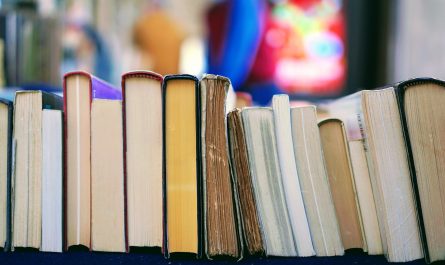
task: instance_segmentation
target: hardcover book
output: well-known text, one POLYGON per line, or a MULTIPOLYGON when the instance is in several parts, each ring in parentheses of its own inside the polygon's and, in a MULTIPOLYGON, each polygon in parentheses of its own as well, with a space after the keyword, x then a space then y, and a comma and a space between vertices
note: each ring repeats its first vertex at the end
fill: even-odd
POLYGON ((399 107, 407 148, 409 155, 410 169, 413 179, 414 189, 417 201, 419 219, 421 227, 425 258, 429 262, 445 260, 445 210, 443 206, 445 202, 445 160, 445 110, 444 106, 445 98, 445 81, 429 78, 417 78, 396 84, 399 107))
POLYGON ((12 131, 12 121, 13 111, 12 102, 0 98, 0 131, 4 133, 0 133, 0 246, 5 251, 9 251, 11 244, 11 172, 12 156, 11 158, 12 151, 11 147, 12 131))
POLYGON ((163 90, 163 107, 164 175, 164 252, 167 258, 173 253, 192 253, 198 257, 202 255, 203 218, 202 217, 202 190, 200 124, 200 98, 199 83, 195 76, 188 75, 172 75, 164 77, 163 90))
POLYGON ((83 246, 89 248, 91 247, 91 160, 90 152, 91 148, 91 104, 93 99, 121 99, 121 94, 120 90, 90 74, 85 72, 69 72, 64 77, 64 85, 63 89, 64 101, 64 137, 65 141, 64 145, 64 178, 65 226, 64 230, 66 235, 65 240, 65 249, 74 246, 83 246))
POLYGON ((163 166, 163 135, 162 124, 163 120, 162 105, 162 76, 153 72, 143 71, 128 72, 122 76, 123 109, 125 168, 128 233, 128 239, 129 247, 162 247, 163 233, 163 197, 162 188, 163 166))

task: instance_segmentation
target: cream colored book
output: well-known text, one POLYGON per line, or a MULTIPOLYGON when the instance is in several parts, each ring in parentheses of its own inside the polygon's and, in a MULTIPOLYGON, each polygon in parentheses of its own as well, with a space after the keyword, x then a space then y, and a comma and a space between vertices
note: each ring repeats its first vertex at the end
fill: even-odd
POLYGON ((273 110, 269 108, 251 107, 253 108, 244 108, 241 113, 243 121, 244 128, 250 167, 256 203, 259 215, 260 225, 262 229, 266 255, 275 256, 297 256, 288 210, 285 197, 277 149, 273 116, 273 110))
POLYGON ((124 197, 123 129, 122 116, 122 102, 118 100, 95 99, 92 103, 91 110, 91 247, 93 251, 120 252, 126 252, 126 247, 124 197))
POLYGON ((20 91, 16 93, 14 105, 13 154, 13 161, 12 198, 12 248, 33 248, 40 249, 42 240, 42 180, 43 158, 42 130, 43 126, 43 108, 52 108, 62 110, 62 100, 60 96, 39 91, 20 91))
MULTIPOLYGON (((416 203, 409 165, 408 156, 395 88, 389 87, 384 89, 371 91, 365 90, 333 102, 323 107, 328 111, 330 116, 340 119, 345 122, 349 142, 362 141, 368 167, 370 180, 374 199, 382 248, 383 252, 391 262, 403 262, 418 259, 424 256, 421 240, 416 203)), ((369 252, 378 253, 379 245, 375 230, 378 227, 374 224, 363 225, 369 252)), ((359 195, 359 204, 362 209, 368 206, 372 209, 372 205, 366 204, 372 199, 361 200, 359 195)), ((363 166, 359 166, 356 161, 352 160, 354 170, 363 169, 363 166)), ((362 189, 369 189, 366 182, 365 186, 357 188, 358 193, 362 189)), ((375 222, 373 218, 367 219, 362 218, 364 222, 375 222)), ((360 154, 350 153, 358 159, 360 154)), ((358 148, 353 150, 361 152, 358 148)), ((355 181, 359 185, 361 181, 355 181)), ((365 174, 361 172, 357 174, 365 174)))
POLYGON ((344 255, 344 250, 341 239, 339 227, 331 194, 328 177, 325 166, 322 147, 319 130, 317 124, 317 118, 314 106, 291 108, 291 112, 293 145, 304 203, 308 218, 314 248, 317 256, 329 256, 344 255))
POLYGON ((285 196, 293 235, 298 256, 304 257, 314 255, 315 253, 313 246, 307 217, 300 185, 300 179, 298 174, 293 145, 293 141, 291 127, 291 118, 289 100, 288 95, 274 95, 272 101, 272 105, 274 117, 275 134, 276 138, 279 161, 285 196))
POLYGON ((125 113, 124 111, 125 133, 127 197, 128 243, 130 247, 161 247, 163 239, 163 212, 162 182, 163 166, 162 91, 162 76, 151 72, 139 71, 126 73, 122 79, 124 103, 125 113))

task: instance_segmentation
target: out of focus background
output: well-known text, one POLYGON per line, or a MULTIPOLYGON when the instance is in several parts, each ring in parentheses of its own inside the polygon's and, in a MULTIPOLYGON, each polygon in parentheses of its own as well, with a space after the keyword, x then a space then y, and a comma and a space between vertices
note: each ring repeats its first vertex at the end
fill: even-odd
POLYGON ((264 105, 268 104, 273 94, 288 93, 294 101, 314 101, 341 96, 362 89, 370 89, 418 76, 429 76, 445 79, 445 17, 442 13, 445 8, 445 1, 437 0, 424 1, 420 0, 372 0, 181 0, 0 0, 0 88, 44 88, 48 90, 60 91, 63 74, 68 71, 84 70, 120 87, 121 73, 132 70, 150 70, 163 74, 187 73, 199 76, 203 73, 219 74, 231 78, 234 90, 249 93, 255 104, 264 105))

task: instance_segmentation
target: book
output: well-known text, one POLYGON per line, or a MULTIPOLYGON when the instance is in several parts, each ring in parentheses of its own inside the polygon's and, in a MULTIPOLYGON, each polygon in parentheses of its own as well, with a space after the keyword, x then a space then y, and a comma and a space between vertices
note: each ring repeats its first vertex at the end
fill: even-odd
POLYGON ((162 247, 163 233, 163 220, 162 216, 163 204, 162 184, 163 166, 162 93, 162 76, 152 72, 144 71, 127 72, 122 77, 124 132, 125 171, 127 199, 128 242, 130 247, 162 247))
POLYGON ((273 256, 295 256, 297 255, 285 197, 277 151, 273 115, 273 109, 265 107, 253 107, 249 108, 244 108, 241 113, 244 127, 251 174, 255 197, 256 205, 258 210, 260 225, 262 229, 264 244, 266 255, 273 256))
POLYGON ((93 99, 91 107, 91 247, 93 251, 126 252, 125 204, 124 193, 124 169, 122 104, 121 100, 111 99, 93 99))
POLYGON ((62 110, 43 109, 42 114, 42 201, 42 242, 40 250, 48 252, 62 252, 63 248, 63 200, 62 196, 63 184, 63 149, 62 110))
MULTIPOLYGON (((348 141, 361 140, 365 151, 378 220, 383 252, 390 262, 403 262, 423 258, 423 254, 416 205, 410 171, 408 157, 395 90, 394 86, 372 91, 364 90, 337 100, 322 107, 326 109, 331 117, 339 118, 346 123, 348 141)), ((365 231, 365 236, 369 235, 365 231)))
POLYGON ((40 249, 41 245, 42 231, 42 165, 43 167, 42 123, 43 109, 48 108, 61 110, 63 105, 61 97, 56 95, 39 91, 21 91, 16 93, 14 104, 14 116, 13 139, 15 144, 14 151, 14 178, 12 184, 13 193, 11 198, 13 211, 12 218, 12 248, 29 248, 40 249))
POLYGON ((238 216, 231 176, 227 138, 226 123, 226 100, 230 85, 230 80, 224 77, 207 74, 203 76, 200 82, 201 104, 201 143, 203 188, 204 222, 204 236, 205 250, 207 257, 211 259, 215 256, 226 256, 236 258, 241 257, 241 240, 239 240, 238 216))
POLYGON ((352 141, 348 141, 351 165, 352 167, 356 193, 362 222, 363 234, 363 250, 370 255, 379 255, 383 254, 383 249, 380 235, 375 202, 373 194, 367 161, 365 152, 362 140, 356 140, 352 141))
POLYGON ((230 162, 232 169, 235 186, 234 190, 239 191, 234 195, 238 196, 235 200, 239 202, 240 214, 240 221, 242 228, 242 233, 247 252, 251 255, 259 254, 260 255, 265 252, 264 247, 257 208, 255 202, 255 197, 253 189, 252 177, 250 169, 244 130, 241 115, 241 111, 238 109, 234 109, 227 114, 227 119, 228 135, 230 155, 230 162))
POLYGON ((445 260, 445 208, 444 188, 445 178, 445 142, 445 110, 443 104, 445 97, 445 82, 430 78, 418 78, 416 79, 408 80, 396 85, 396 89, 404 133, 408 151, 411 170, 420 220, 425 257, 427 262, 445 260))
POLYGON ((354 105, 354 101, 346 100, 341 103, 337 102, 334 104, 339 104, 330 114, 328 105, 320 105, 317 110, 317 114, 322 113, 324 114, 318 116, 324 119, 332 117, 341 119, 344 122, 346 131, 352 169, 359 207, 360 212, 362 219, 364 241, 364 251, 371 255, 378 255, 383 254, 383 247, 380 232, 379 224, 377 216, 376 204, 372 189, 370 173, 366 156, 364 141, 361 137, 351 137, 351 135, 360 135, 359 129, 357 122, 353 123, 358 126, 351 129, 351 122, 354 122, 357 117, 350 113, 351 109, 355 109, 354 105))
POLYGON ((304 107, 291 107, 291 127, 293 139, 293 146, 304 203, 307 215, 313 243, 314 249, 317 256, 332 256, 344 254, 344 250, 341 240, 340 232, 328 180, 323 153, 319 129, 317 125, 317 120, 316 111, 314 106, 308 106, 304 107))
POLYGON ((0 246, 4 251, 8 251, 10 249, 11 237, 11 172, 12 156, 11 158, 12 151, 11 147, 12 131, 12 111, 13 113, 12 102, 0 98, 0 132, 2 132, 0 135, 0 246))
POLYGON ((274 95, 272 99, 272 105, 274 117, 275 134, 276 138, 279 162, 286 201, 290 219, 297 254, 302 257, 311 256, 315 254, 310 233, 309 227, 300 186, 300 182, 296 164, 292 137, 289 97, 286 95, 274 95))
POLYGON ((164 252, 167 258, 173 253, 191 253, 201 258, 202 252, 202 195, 200 131, 200 93, 198 80, 192 75, 171 75, 164 78, 163 87, 163 98, 164 118, 163 122, 164 134, 164 204, 164 252))
POLYGON ((91 103, 93 99, 121 99, 121 93, 118 89, 103 81, 85 72, 72 72, 65 74, 63 91, 64 99, 64 116, 65 140, 64 157, 65 161, 64 168, 64 176, 65 226, 64 230, 66 235, 65 240, 65 248, 76 246, 91 247, 91 160, 90 152, 91 146, 91 103))
POLYGON ((319 123, 320 134, 327 173, 328 177, 332 196, 340 229, 340 233, 344 249, 351 249, 356 248, 365 249, 362 233, 362 225, 361 216, 358 210, 358 202, 356 196, 355 186, 347 141, 343 121, 336 119, 325 119, 319 123))

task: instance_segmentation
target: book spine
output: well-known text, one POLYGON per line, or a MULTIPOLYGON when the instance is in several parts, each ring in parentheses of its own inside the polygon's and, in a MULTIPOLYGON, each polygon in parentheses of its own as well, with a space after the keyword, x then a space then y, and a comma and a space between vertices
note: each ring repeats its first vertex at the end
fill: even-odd
POLYGON ((6 208, 7 206, 6 213, 6 240, 4 248, 4 251, 8 251, 11 249, 12 229, 12 203, 11 199, 12 187, 12 152, 13 154, 12 145, 12 139, 13 117, 12 112, 13 114, 12 104, 8 103, 8 124, 7 137, 8 141, 7 146, 7 185, 6 208))

